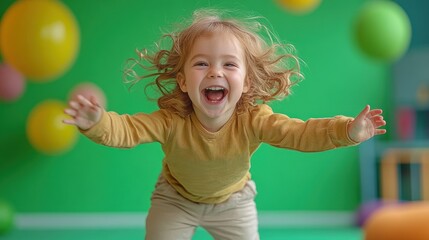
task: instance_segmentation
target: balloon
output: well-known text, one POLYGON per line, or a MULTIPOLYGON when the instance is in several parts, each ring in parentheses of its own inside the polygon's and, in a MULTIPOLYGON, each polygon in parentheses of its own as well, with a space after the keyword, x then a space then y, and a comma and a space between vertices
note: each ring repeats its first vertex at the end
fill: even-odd
POLYGON ((374 59, 385 61, 393 61, 399 58, 405 53, 409 46, 411 38, 411 25, 407 15, 400 6, 392 1, 378 0, 376 1, 368 1, 362 8, 358 14, 356 22, 355 36, 359 47, 365 54, 374 59))
POLYGON ((283 7, 288 10, 292 12, 299 13, 307 13, 312 11, 318 6, 319 6, 321 0, 278 0, 278 3, 283 7))
POLYGON ((4 201, 1 201, 0 199, 0 235, 4 234, 10 231, 13 225, 14 219, 13 214, 14 216, 13 211, 10 205, 4 201))
POLYGON ((19 98, 22 94, 24 90, 25 86, 25 82, 24 78, 21 73, 18 72, 13 68, 9 65, 4 63, 0 65, 0 100, 5 101, 13 101, 19 98))
POLYGON ((85 82, 77 85, 73 88, 70 94, 69 100, 76 100, 78 95, 81 95, 89 99, 92 95, 94 97, 99 105, 104 108, 106 107, 106 98, 101 88, 100 88, 96 85, 93 83, 89 82, 85 82))
POLYGON ((79 30, 75 18, 67 7, 59 1, 55 0, 18 0, 8 8, 3 16, 0 28, 0 48, 2 52, 4 61, 10 64, 30 80, 39 82, 51 80, 64 73, 71 66, 75 59, 79 45, 79 30))
POLYGON ((32 146, 41 152, 50 155, 58 154, 69 150, 74 144, 77 137, 77 129, 73 126, 67 125, 62 122, 62 120, 67 118, 67 116, 64 112, 66 105, 60 101, 54 100, 46 100, 39 104, 33 109, 28 118, 27 125, 27 136, 32 146))

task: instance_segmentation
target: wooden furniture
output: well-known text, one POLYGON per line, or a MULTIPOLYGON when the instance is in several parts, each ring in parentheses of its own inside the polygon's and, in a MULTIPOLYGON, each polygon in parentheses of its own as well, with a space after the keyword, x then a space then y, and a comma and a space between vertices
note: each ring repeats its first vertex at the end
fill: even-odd
POLYGON ((429 201, 429 149, 410 149, 391 149, 385 152, 380 162, 380 172, 381 198, 384 200, 401 200, 399 191, 401 187, 407 187, 399 185, 407 179, 400 179, 399 172, 399 166, 402 164, 408 165, 417 164, 419 172, 413 172, 408 176, 403 176, 409 178, 407 182, 409 182, 411 187, 421 186, 418 190, 418 196, 421 198, 415 200, 420 200, 429 201), (418 179, 413 181, 413 177, 418 176, 418 179))

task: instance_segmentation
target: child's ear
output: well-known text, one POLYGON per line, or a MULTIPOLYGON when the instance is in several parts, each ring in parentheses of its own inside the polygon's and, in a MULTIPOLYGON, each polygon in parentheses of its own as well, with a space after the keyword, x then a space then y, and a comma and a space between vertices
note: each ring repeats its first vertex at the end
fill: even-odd
POLYGON ((176 80, 180 88, 183 92, 187 92, 186 81, 185 82, 185 77, 183 73, 179 72, 176 77, 176 80))
POLYGON ((245 81, 244 82, 243 89, 243 93, 247 93, 250 89, 250 82, 251 82, 249 77, 246 77, 245 81))

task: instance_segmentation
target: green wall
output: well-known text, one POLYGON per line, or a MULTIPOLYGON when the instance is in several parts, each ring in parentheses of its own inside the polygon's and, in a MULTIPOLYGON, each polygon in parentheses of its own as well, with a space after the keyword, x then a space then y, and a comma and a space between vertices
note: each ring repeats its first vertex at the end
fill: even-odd
MULTIPOLYGON (((390 79, 387 65, 369 60, 356 48, 352 38, 354 17, 364 0, 324 0, 317 10, 307 15, 297 15, 286 12, 272 1, 248 0, 233 1, 229 0, 198 0, 194 1, 176 0, 126 0, 103 0, 80 1, 64 0, 77 18, 81 32, 81 46, 77 60, 70 70, 54 81, 47 83, 28 83, 25 93, 18 101, 11 103, 0 103, 0 197, 10 202, 18 212, 92 212, 147 211, 151 193, 160 170, 163 155, 159 144, 142 145, 132 149, 115 149, 97 145, 81 136, 72 150, 57 156, 46 156, 34 150, 26 138, 25 127, 28 114, 36 104, 46 99, 55 99, 66 101, 69 91, 79 82, 92 81, 103 89, 108 101, 108 109, 122 113, 151 112, 157 108, 155 103, 147 100, 140 86, 129 92, 121 80, 121 71, 126 59, 134 56, 134 49, 151 46, 157 41, 162 29, 189 16, 194 9, 201 7, 218 7, 246 10, 266 17, 282 40, 293 44, 306 64, 302 68, 306 79, 293 89, 293 94, 286 100, 272 104, 274 110, 297 118, 326 117, 340 114, 354 116, 367 104, 384 109, 387 105, 387 89, 390 79)), ((300 153, 263 145, 253 157, 251 171, 258 187, 259 194, 256 200, 260 210, 353 210, 358 206, 360 199, 358 148, 353 147, 318 153, 300 153)), ((13 1, 1 0, 0 13, 2 14, 13 1)))

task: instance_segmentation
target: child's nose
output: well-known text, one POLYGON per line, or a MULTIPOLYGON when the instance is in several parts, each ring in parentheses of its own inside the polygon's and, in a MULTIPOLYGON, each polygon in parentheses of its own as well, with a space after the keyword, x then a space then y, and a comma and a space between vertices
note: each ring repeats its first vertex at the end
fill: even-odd
POLYGON ((221 75, 223 75, 221 70, 220 69, 216 67, 212 67, 209 72, 208 75, 211 78, 219 78, 223 76, 221 75))

